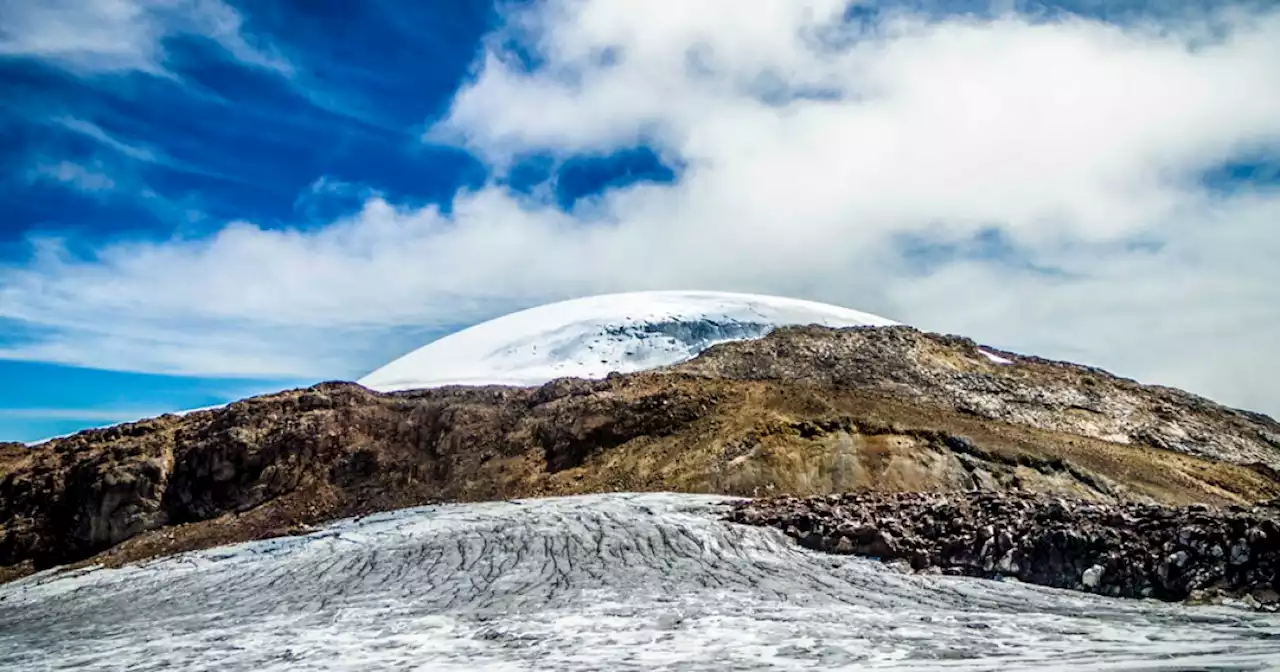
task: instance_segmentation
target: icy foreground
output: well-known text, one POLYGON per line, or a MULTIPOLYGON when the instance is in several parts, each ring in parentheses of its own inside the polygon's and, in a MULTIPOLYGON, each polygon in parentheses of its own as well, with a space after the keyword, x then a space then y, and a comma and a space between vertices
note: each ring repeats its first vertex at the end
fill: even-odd
POLYGON ((446 336, 386 365, 357 382, 381 392, 459 384, 538 385, 559 377, 601 378, 611 372, 632 372, 683 362, 716 343, 762 337, 779 326, 812 324, 830 327, 889 326, 896 322, 873 315, 831 305, 780 297, 718 292, 679 292, 669 291, 602 295, 549 304, 510 314, 446 336))
POLYGON ((884 669, 1265 669, 1280 662, 1280 617, 1231 610, 1114 600, 1017 584, 898 574, 870 560, 810 553, 769 529, 734 526, 718 521, 721 498, 677 495, 600 495, 574 498, 418 508, 341 522, 307 536, 258 542, 180 556, 122 570, 97 570, 59 577, 38 576, 0 587, 0 669, 183 670, 389 669, 442 670, 639 670, 670 666, 688 670, 829 669, 850 666, 884 669))

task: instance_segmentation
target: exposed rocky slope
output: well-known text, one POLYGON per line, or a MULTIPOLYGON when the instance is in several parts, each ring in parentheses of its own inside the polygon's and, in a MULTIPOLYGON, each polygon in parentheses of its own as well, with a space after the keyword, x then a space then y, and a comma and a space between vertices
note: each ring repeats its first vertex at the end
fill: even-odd
POLYGON ((677 370, 721 379, 802 381, 819 385, 882 392, 920 403, 954 410, 980 417, 1091 437, 1114 442, 1162 448, 1245 464, 1258 462, 1280 470, 1280 423, 1262 414, 1236 410, 1174 388, 1140 384, 1094 368, 983 348, 967 338, 926 333, 904 327, 835 330, 807 327, 783 328, 767 339, 726 343, 712 348, 677 370), (1007 366, 995 362, 993 358, 1005 359, 1007 366))
POLYGON ((786 497, 742 502, 728 516, 734 522, 779 528, 808 548, 834 553, 871 556, 887 561, 903 560, 914 570, 992 578, 1006 575, 1026 582, 1116 596, 1174 600, 1230 597, 1257 607, 1280 608, 1280 499, 1248 508, 1172 507, 1131 503, 1098 503, 1066 498, 1033 497, 1025 493, 900 494, 868 493, 807 498, 786 497))
POLYGON ((869 489, 892 491, 1028 490, 1105 501, 1246 503, 1280 496, 1274 464, 1276 423, 1173 391, 1139 386, 1092 370, 1017 357, 1014 365, 995 364, 970 342, 895 328, 846 330, 786 329, 758 342, 718 346, 698 359, 671 369, 591 381, 564 379, 535 388, 454 388, 381 394, 344 382, 240 401, 225 408, 93 430, 32 447, 0 448, 0 579, 86 558, 115 562, 289 532, 333 518, 441 500, 463 501, 624 490, 705 492, 747 496, 780 493, 806 495, 869 489), (1181 443, 1151 437, 1192 436, 1181 443))

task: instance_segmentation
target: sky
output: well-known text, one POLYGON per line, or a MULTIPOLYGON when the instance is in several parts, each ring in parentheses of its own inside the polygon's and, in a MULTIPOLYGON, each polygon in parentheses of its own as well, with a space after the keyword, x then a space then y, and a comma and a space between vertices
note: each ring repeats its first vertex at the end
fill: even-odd
POLYGON ((328 380, 351 379, 457 328, 549 301, 612 291, 698 289, 768 293, 830 302, 1012 350, 1099 366, 1138 380, 1182 387, 1230 405, 1280 415, 1280 9, 1262 2, 753 0, 748 11, 736 0, 657 4, 647 0, 241 2, 226 0, 0 0, 0 440, 27 440, 328 380))

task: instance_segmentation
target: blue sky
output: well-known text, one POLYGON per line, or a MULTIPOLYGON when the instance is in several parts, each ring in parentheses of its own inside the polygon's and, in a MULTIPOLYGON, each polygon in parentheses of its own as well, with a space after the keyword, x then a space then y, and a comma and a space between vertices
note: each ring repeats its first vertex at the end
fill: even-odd
MULTIPOLYGON (((309 228, 358 210, 365 196, 375 190, 418 201, 447 203, 457 188, 482 184, 486 168, 461 149, 418 142, 422 125, 443 113, 478 51, 480 38, 499 20, 493 8, 475 2, 417 8, 417 3, 367 3, 306 7, 286 2, 227 8, 240 15, 243 38, 280 67, 247 61, 204 33, 161 34, 154 45, 122 44, 121 51, 154 49, 148 62, 99 71, 92 50, 63 59, 11 52, 0 60, 0 124, 4 129, 4 182, 0 184, 0 254, 11 263, 31 255, 31 239, 60 238, 74 254, 91 255, 96 246, 118 240, 205 236, 238 218, 269 228, 309 228)), ((0 379, 15 381, 0 392, 0 438, 24 440, 167 411, 219 403, 253 393, 313 382, 314 376, 208 378, 106 370, 19 359, 0 361, 0 379)), ((0 318, 0 344, 20 343, 40 331, 39 326, 0 318)), ((158 31, 180 22, 176 17, 158 16, 158 31)), ((359 368, 334 371, 334 377, 352 377, 359 368)), ((389 353, 370 354, 368 365, 389 353)))
POLYGON ((701 288, 766 292, 829 301, 1016 349, 1092 363, 1270 413, 1280 411, 1274 342, 1280 342, 1280 195, 1280 13, 1269 3, 1102 3, 761 1, 753 13, 716 0, 664 14, 632 1, 255 3, 221 0, 52 0, 0 5, 0 381, 0 440, 27 440, 329 379, 351 379, 450 330, 518 308, 582 294, 636 289, 701 288))

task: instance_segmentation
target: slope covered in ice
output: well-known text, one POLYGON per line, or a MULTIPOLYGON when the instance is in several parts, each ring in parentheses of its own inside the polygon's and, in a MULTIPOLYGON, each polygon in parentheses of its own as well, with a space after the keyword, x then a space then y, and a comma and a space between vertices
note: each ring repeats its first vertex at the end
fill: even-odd
POLYGON ((382 367, 357 382, 380 392, 458 384, 536 385, 560 377, 600 378, 614 371, 625 373, 673 364, 690 359, 714 343, 762 337, 778 326, 813 324, 832 327, 896 325, 886 318, 832 305, 780 297, 718 292, 665 291, 601 295, 549 304, 506 315, 441 338, 382 367))
POLYGON ((1136 600, 1118 600, 1009 582, 902 574, 868 559, 814 553, 792 543, 774 529, 734 526, 718 519, 722 498, 674 494, 613 495, 440 506, 389 512, 336 523, 304 536, 266 540, 188 554, 116 570, 74 571, 30 578, 0 587, 0 670, 205 670, 260 672, 292 670, 835 670, 1102 670, 1273 669, 1280 656, 1280 616, 1219 608, 1198 608, 1136 600))

